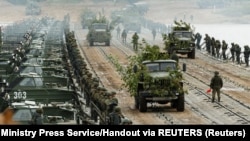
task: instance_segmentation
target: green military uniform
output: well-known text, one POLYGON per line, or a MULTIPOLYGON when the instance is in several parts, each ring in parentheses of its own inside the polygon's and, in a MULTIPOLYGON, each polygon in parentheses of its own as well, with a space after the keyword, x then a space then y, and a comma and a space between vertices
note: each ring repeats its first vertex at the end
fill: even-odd
POLYGON ((217 92, 218 102, 220 102, 220 90, 223 86, 223 81, 221 77, 219 76, 219 72, 217 71, 215 71, 214 76, 211 80, 210 85, 211 90, 212 88, 212 101, 213 103, 215 99, 215 95, 217 92))
POLYGON ((137 51, 138 49, 138 43, 139 37, 136 32, 135 32, 133 36, 132 37, 133 49, 137 51))

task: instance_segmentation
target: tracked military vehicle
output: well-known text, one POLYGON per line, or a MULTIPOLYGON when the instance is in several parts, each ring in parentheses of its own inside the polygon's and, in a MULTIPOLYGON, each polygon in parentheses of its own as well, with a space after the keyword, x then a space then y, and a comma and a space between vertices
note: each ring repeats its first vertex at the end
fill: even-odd
POLYGON ((92 23, 89 29, 89 31, 87 35, 87 39, 89 43, 90 46, 93 46, 95 42, 96 43, 105 43, 106 46, 110 46, 111 34, 109 26, 107 23, 103 23, 95 22, 97 23, 92 23))

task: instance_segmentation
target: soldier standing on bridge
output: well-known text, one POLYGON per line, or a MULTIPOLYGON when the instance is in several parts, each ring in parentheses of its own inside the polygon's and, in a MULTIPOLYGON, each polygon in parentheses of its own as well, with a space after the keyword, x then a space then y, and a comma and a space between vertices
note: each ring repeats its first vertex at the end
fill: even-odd
POLYGON ((197 49, 201 50, 199 49, 201 49, 200 41, 201 43, 202 36, 199 32, 195 34, 196 45, 197 49))
POLYGON ((240 57, 241 51, 241 47, 237 44, 235 44, 236 48, 235 50, 236 54, 236 58, 237 64, 241 64, 240 57))
POLYGON ((235 60, 235 44, 233 43, 231 43, 231 49, 230 47, 231 56, 233 63, 235 60))
POLYGON ((138 49, 138 45, 139 35, 138 37, 137 33, 136 31, 132 37, 133 48, 136 52, 138 49))
POLYGON ((228 45, 225 41, 224 39, 222 42, 222 52, 223 60, 226 60, 227 59, 226 52, 226 51, 228 47, 228 45))
POLYGON ((217 92, 218 102, 220 102, 220 91, 223 86, 223 81, 221 77, 220 78, 219 73, 220 72, 216 71, 215 70, 214 75, 211 80, 210 85, 211 90, 212 88, 212 101, 213 103, 215 99, 215 95, 217 92))
POLYGON ((243 51, 246 65, 247 68, 249 65, 249 59, 250 49, 248 45, 245 45, 244 48, 244 53, 243 51))

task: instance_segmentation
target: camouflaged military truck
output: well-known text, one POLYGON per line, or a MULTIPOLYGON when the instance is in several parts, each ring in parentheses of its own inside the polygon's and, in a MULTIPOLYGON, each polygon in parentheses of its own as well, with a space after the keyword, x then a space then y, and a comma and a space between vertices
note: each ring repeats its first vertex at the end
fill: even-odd
POLYGON ((179 54, 186 55, 187 55, 187 58, 195 59, 195 41, 193 36, 193 32, 190 27, 190 26, 185 23, 179 24, 178 22, 178 25, 173 27, 172 30, 172 31, 169 35, 171 39, 170 40, 171 43, 168 49, 169 54, 172 54, 174 51, 179 54))
MULTIPOLYGON (((139 79, 138 83, 137 94, 134 96, 135 100, 135 107, 141 112, 146 112, 148 108, 147 103, 153 103, 164 104, 171 103, 171 107, 177 109, 177 111, 184 111, 184 93, 183 87, 182 76, 180 70, 179 71, 175 60, 165 59, 159 60, 146 60, 142 62, 139 66, 141 66, 141 68, 135 67, 134 71, 135 73, 139 73, 139 79)), ((184 68, 183 66, 183 69, 185 72, 184 68)))
POLYGON ((90 46, 93 46, 95 42, 96 43, 105 43, 106 46, 110 46, 111 34, 109 26, 107 23, 92 23, 89 29, 89 31, 87 35, 87 39, 88 41, 90 46))

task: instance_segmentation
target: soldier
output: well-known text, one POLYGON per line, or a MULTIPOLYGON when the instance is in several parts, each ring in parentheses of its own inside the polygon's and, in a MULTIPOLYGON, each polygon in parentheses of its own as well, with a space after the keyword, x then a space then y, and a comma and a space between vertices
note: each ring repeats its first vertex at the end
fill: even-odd
POLYGON ((231 43, 231 49, 230 47, 231 56, 233 63, 235 60, 235 49, 236 51, 235 44, 233 43, 231 43))
POLYGON ((108 94, 108 99, 106 101, 107 108, 107 112, 110 113, 113 111, 114 111, 114 107, 118 105, 118 100, 115 96, 116 94, 117 93, 113 91, 109 93, 108 94))
POLYGON ((222 52, 223 60, 226 60, 227 59, 226 55, 226 51, 228 47, 228 45, 225 41, 224 39, 222 42, 222 52))
POLYGON ((34 125, 42 125, 43 123, 43 109, 42 108, 38 108, 37 110, 36 108, 36 111, 32 116, 31 124, 34 125))
POLYGON ((126 43, 127 33, 125 29, 124 29, 122 33, 122 39, 123 43, 126 43))
POLYGON ((202 38, 202 35, 200 33, 196 33, 195 35, 196 45, 197 49, 201 50, 199 49, 201 49, 200 42, 202 38))
POLYGON ((223 81, 221 77, 220 78, 219 73, 220 72, 216 71, 215 70, 214 75, 211 80, 210 83, 210 87, 212 90, 212 101, 213 103, 215 99, 215 95, 217 92, 218 102, 220 102, 220 91, 223 86, 223 81))
POLYGON ((215 42, 216 56, 218 58, 220 58, 220 52, 221 44, 219 40, 216 40, 215 42))
POLYGON ((207 34, 205 34, 205 38, 204 38, 206 46, 206 51, 210 54, 211 40, 210 36, 207 34))
POLYGON ((122 125, 132 125, 133 123, 131 120, 125 117, 125 118, 122 119, 121 124, 122 125))
POLYGON ((114 110, 114 111, 109 114, 109 124, 112 125, 120 125, 122 121, 122 117, 123 119, 124 117, 121 112, 121 108, 117 106, 116 106, 114 110))
POLYGON ((137 33, 136 31, 132 37, 133 48, 136 52, 138 49, 138 45, 139 35, 138 37, 137 33))
POLYGON ((241 52, 241 48, 238 44, 234 45, 236 46, 235 53, 236 51, 236 58, 237 64, 241 64, 240 57, 241 52))
POLYGON ((212 56, 215 57, 216 57, 215 49, 216 43, 215 38, 213 36, 211 39, 211 46, 212 56))
POLYGON ((247 68, 249 65, 249 59, 250 49, 248 45, 245 45, 244 48, 244 57, 246 65, 247 68))

